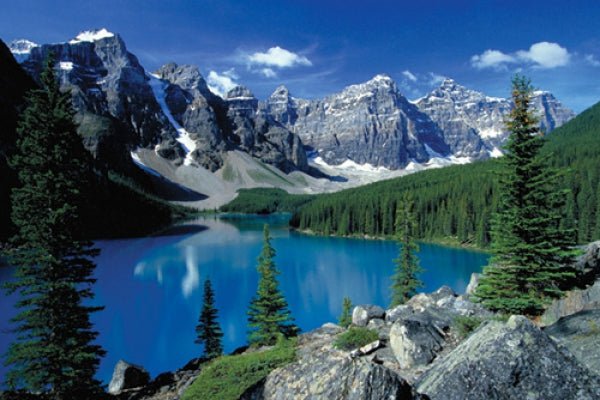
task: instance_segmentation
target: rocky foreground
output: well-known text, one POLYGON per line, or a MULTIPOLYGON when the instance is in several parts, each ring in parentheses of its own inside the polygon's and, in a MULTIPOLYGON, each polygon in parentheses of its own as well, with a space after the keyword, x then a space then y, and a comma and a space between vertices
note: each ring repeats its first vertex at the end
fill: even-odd
MULTIPOLYGON (((535 323, 522 316, 512 316, 506 321, 468 300, 468 294, 460 296, 445 286, 432 293, 415 295, 407 304, 386 310, 374 305, 357 306, 353 313, 353 325, 375 329, 379 339, 359 349, 345 351, 335 348, 333 344, 337 336, 347 330, 334 324, 328 324, 298 337, 297 361, 275 370, 241 396, 243 400, 264 399, 461 399, 600 399, 600 279, 586 289, 573 291, 566 299, 552 306, 540 320, 535 323), (473 332, 464 332, 465 321, 483 321, 473 332)), ((150 382, 141 369, 125 365, 118 366, 110 390, 118 399, 179 399, 202 370, 200 364, 192 362, 182 370, 161 375, 150 382), (136 378, 127 383, 127 374, 136 378)), ((594 243, 577 263, 581 271, 596 271, 600 268, 599 243, 594 243)))

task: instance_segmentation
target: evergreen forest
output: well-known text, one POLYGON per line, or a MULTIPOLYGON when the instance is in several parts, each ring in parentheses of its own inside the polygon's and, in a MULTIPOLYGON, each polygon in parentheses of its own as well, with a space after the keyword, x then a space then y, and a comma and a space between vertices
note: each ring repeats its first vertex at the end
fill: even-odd
MULTIPOLYGON (((404 177, 376 183, 331 194, 318 195, 296 210, 289 224, 298 229, 325 235, 385 237, 395 235, 394 223, 396 210, 404 194, 412 194, 415 203, 416 223, 415 237, 424 240, 444 241, 449 239, 460 244, 473 244, 479 247, 486 247, 490 242, 490 218, 498 209, 498 178, 500 167, 498 160, 492 160, 425 171, 404 177)), ((558 129, 547 135, 544 146, 540 153, 549 157, 550 165, 561 171, 557 190, 569 189, 565 202, 564 217, 561 221, 562 229, 575 229, 577 243, 583 244, 600 238, 600 169, 600 102, 558 129)))

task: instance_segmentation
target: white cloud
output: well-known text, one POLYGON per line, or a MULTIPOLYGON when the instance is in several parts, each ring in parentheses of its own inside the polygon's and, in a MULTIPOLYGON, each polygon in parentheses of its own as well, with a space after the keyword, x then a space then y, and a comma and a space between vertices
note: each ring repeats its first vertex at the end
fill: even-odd
POLYGON ((283 68, 289 68, 297 65, 304 66, 311 66, 312 62, 304 56, 300 56, 283 48, 278 46, 270 48, 267 52, 256 52, 253 54, 247 56, 247 61, 250 66, 261 66, 283 68))
POLYGON ((592 66, 596 67, 600 67, 600 61, 597 60, 594 55, 590 54, 589 54, 584 57, 584 58, 587 63, 592 66))
POLYGON ((262 74, 267 78, 273 78, 277 76, 276 72, 271 68, 263 68, 261 71, 262 74))
POLYGON ((260 73, 267 78, 273 78, 277 77, 276 69, 291 68, 297 66, 311 66, 312 62, 307 58, 294 53, 277 46, 271 48, 265 52, 256 52, 252 54, 242 54, 242 59, 247 65, 249 70, 256 73, 260 73))
POLYGON ((533 62, 537 68, 554 68, 567 65, 569 62, 571 56, 567 50, 556 43, 540 42, 532 45, 528 51, 521 50, 516 53, 519 58, 523 60, 533 62))
POLYGON ((432 85, 436 86, 443 82, 446 78, 447 77, 431 72, 429 72, 429 84, 432 85))
POLYGON ((539 42, 530 46, 529 50, 519 50, 510 55, 498 50, 489 49, 479 55, 475 55, 471 57, 471 64, 474 68, 481 69, 489 68, 499 70, 506 70, 509 64, 531 64, 536 68, 550 69, 567 65, 570 61, 571 55, 566 48, 562 47, 558 43, 543 42, 539 42))
POLYGON ((471 57, 471 62, 472 66, 478 69, 492 68, 493 69, 505 69, 507 63, 513 63, 517 60, 514 57, 503 53, 501 51, 488 49, 480 55, 475 55, 471 57))
POLYGON ((225 95, 228 91, 239 85, 234 80, 239 78, 232 67, 232 69, 225 71, 220 74, 215 71, 210 71, 207 79, 207 83, 209 88, 212 92, 221 96, 225 95))
POLYGON ((408 70, 406 70, 401 73, 410 80, 410 81, 415 82, 417 81, 417 77, 412 73, 408 70))

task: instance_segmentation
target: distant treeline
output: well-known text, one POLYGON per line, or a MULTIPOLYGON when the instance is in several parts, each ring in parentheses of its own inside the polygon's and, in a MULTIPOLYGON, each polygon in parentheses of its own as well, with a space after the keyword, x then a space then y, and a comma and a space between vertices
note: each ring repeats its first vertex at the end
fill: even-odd
MULTIPOLYGON (((390 236, 394 234, 394 221, 397 204, 408 192, 415 201, 417 225, 416 235, 423 240, 452 240, 484 247, 488 245, 490 240, 489 232, 490 220, 497 208, 498 198, 498 175, 502 169, 498 160, 488 160, 483 162, 425 171, 407 176, 334 193, 311 196, 289 195, 278 189, 256 189, 240 191, 240 195, 231 203, 221 208, 221 211, 257 213, 295 212, 289 224, 301 230, 309 230, 317 234, 349 236, 390 236)), ((566 218, 561 222, 564 227, 575 227, 577 234, 577 242, 586 243, 600 238, 600 102, 571 121, 547 135, 543 153, 548 155, 550 166, 562 170, 561 187, 570 189, 566 204, 566 218)))

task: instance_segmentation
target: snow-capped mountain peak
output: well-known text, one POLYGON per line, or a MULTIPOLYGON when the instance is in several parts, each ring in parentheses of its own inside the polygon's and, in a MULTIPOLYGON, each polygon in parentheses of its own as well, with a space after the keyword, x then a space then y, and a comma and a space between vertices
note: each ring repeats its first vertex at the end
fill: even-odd
POLYGON ((12 53, 15 54, 29 54, 33 48, 38 47, 39 47, 39 45, 35 43, 25 39, 19 39, 13 41, 9 43, 9 47, 12 53))
POLYGON ((72 39, 69 43, 74 44, 82 42, 92 42, 106 38, 114 37, 115 35, 114 33, 110 32, 104 28, 101 29, 84 31, 78 34, 76 38, 72 39))
POLYGON ((15 58, 19 63, 23 62, 24 60, 28 58, 33 48, 39 47, 39 45, 35 43, 25 39, 20 39, 11 41, 8 46, 11 52, 15 58))

